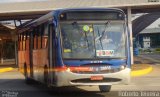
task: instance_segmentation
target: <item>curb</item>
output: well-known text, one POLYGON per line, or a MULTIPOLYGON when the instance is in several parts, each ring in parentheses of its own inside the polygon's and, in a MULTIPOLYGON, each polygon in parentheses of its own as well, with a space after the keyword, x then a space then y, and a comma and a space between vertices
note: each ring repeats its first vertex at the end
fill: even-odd
POLYGON ((145 75, 151 72, 153 69, 151 65, 148 66, 148 67, 144 69, 136 70, 131 71, 131 76, 133 77, 145 75))
POLYGON ((0 73, 7 72, 13 70, 13 68, 11 67, 7 67, 9 68, 0 68, 0 73))

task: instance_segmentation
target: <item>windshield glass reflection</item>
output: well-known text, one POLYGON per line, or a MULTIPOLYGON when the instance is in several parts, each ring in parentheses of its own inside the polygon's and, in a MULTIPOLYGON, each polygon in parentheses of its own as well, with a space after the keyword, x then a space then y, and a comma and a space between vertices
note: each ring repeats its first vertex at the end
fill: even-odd
POLYGON ((71 23, 61 23, 61 28, 63 47, 63 58, 112 58, 125 57, 125 47, 124 28, 124 23, 122 22, 115 22, 97 23, 78 23, 75 22, 71 23))

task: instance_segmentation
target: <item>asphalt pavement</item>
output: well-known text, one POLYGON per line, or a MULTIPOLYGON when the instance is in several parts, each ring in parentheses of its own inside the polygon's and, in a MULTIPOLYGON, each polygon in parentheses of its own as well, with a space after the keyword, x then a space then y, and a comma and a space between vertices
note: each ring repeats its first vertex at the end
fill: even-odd
POLYGON ((139 63, 148 64, 160 64, 160 54, 146 53, 148 54, 142 54, 138 56, 133 57, 135 58, 135 63, 139 63))

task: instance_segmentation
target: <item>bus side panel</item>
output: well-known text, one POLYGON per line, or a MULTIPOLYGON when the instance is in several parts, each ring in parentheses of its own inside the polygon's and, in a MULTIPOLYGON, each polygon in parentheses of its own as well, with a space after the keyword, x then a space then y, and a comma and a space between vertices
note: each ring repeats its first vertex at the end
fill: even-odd
POLYGON ((33 50, 33 67, 34 79, 41 82, 44 82, 44 70, 46 64, 47 68, 49 66, 48 61, 48 56, 47 58, 48 55, 47 54, 48 50, 46 49, 40 49, 38 50, 33 50))
POLYGON ((39 77, 39 81, 44 82, 44 77, 45 77, 44 73, 44 69, 47 68, 47 72, 49 67, 48 60, 48 56, 47 58, 48 54, 47 56, 48 52, 48 49, 39 49, 38 52, 38 56, 39 54, 38 59, 39 60, 41 61, 38 61, 38 65, 39 77))
POLYGON ((18 51, 18 59, 19 71, 22 73, 24 73, 24 69, 25 59, 25 51, 18 51))
POLYGON ((37 58, 38 60, 37 56, 38 58, 38 54, 37 50, 33 50, 33 78, 38 81, 38 65, 37 67, 38 63, 36 62, 38 62, 37 58))
POLYGON ((29 51, 30 53, 29 48, 29 39, 26 40, 26 45, 25 58, 25 62, 27 66, 28 78, 30 75, 30 64, 29 51))

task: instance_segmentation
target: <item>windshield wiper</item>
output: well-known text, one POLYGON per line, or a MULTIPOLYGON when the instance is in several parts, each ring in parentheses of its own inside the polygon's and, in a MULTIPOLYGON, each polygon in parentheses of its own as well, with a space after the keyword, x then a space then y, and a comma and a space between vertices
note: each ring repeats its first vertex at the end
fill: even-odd
POLYGON ((109 23, 109 21, 105 24, 105 28, 101 35, 100 36, 99 28, 97 26, 98 31, 98 35, 99 37, 95 40, 99 40, 100 42, 100 44, 103 51, 103 47, 102 40, 101 39, 106 31, 107 27, 109 23))
POLYGON ((98 39, 100 42, 101 47, 103 51, 103 45, 101 39, 102 35, 100 35, 99 28, 97 26, 98 31, 98 35, 99 35, 98 39))
POLYGON ((88 50, 89 48, 89 43, 86 32, 84 32, 85 34, 85 39, 87 42, 88 50))

